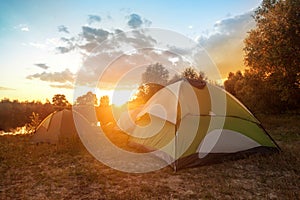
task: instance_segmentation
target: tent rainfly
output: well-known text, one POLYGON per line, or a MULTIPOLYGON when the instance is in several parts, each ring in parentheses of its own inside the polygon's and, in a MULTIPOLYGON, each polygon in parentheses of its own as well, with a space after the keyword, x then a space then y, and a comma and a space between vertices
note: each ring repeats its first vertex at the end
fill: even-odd
POLYGON ((209 84, 200 84, 190 80, 183 79, 161 89, 154 95, 150 99, 136 116, 135 123, 135 127, 130 131, 129 144, 140 147, 155 154, 170 164, 176 170, 183 168, 219 162, 229 158, 233 159, 253 153, 262 152, 278 152, 280 149, 273 139, 268 135, 259 122, 250 111, 235 98, 223 89, 209 84))

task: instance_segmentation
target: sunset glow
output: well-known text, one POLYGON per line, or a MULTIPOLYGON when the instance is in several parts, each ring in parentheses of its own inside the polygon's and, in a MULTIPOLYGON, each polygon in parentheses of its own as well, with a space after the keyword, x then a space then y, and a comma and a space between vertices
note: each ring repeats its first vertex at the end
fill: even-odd
POLYGON ((117 106, 121 106, 127 102, 133 99, 134 97, 134 95, 137 90, 97 90, 96 94, 98 99, 99 99, 103 96, 109 96, 110 102, 110 104, 113 104, 117 106))
MULTIPOLYGON (((223 79, 227 78, 228 72, 243 68, 242 52, 243 40, 247 32, 252 28, 254 23, 252 17, 253 9, 259 5, 260 0, 238 2, 231 0, 224 3, 217 1, 197 1, 188 3, 183 1, 175 1, 154 2, 146 7, 142 2, 108 2, 104 4, 94 0, 87 3, 80 1, 75 2, 66 0, 61 2, 5 1, 1 2, 0 23, 0 49, 1 53, 0 66, 0 98, 17 99, 21 101, 29 101, 36 100, 44 102, 51 99, 56 94, 64 94, 71 103, 74 99, 74 85, 78 71, 97 43, 115 34, 124 31, 129 31, 141 28, 159 27, 177 32, 194 41, 205 48, 212 60, 217 66, 223 79)), ((131 90, 123 89, 114 92, 109 87, 100 88, 101 92, 97 92, 98 99, 104 95, 109 95, 112 104, 120 105, 130 99, 131 90)), ((178 57, 170 57, 169 61, 175 65, 178 61, 178 57)), ((125 66, 117 65, 120 74, 125 66)), ((138 85, 140 80, 138 77, 133 83, 138 85)), ((109 77, 117 76, 117 73, 110 73, 109 77)), ((129 53, 124 55, 128 57, 133 56, 129 53)), ((162 52, 157 51, 157 55, 162 52)))

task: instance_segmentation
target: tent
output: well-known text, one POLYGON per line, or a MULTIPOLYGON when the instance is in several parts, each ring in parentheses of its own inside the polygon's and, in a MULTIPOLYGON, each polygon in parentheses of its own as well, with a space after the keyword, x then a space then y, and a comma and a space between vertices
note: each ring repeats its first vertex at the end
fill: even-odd
POLYGON ((36 130, 35 133, 32 138, 32 141, 37 143, 42 142, 50 143, 54 144, 59 143, 66 141, 75 141, 79 139, 78 136, 74 122, 73 117, 73 113, 76 115, 76 118, 86 121, 80 114, 71 111, 66 109, 60 111, 49 114, 39 125, 36 130))
POLYGON ((263 128, 260 123, 249 110, 230 94, 221 88, 210 84, 202 84, 196 81, 183 79, 165 87, 152 96, 137 115, 134 129, 130 132, 129 145, 143 149, 147 152, 151 152, 167 162, 176 170, 183 168, 218 162, 228 159, 232 159, 258 152, 274 152, 279 151, 279 147, 263 128))
POLYGON ((117 125, 119 129, 126 132, 126 131, 130 131, 131 129, 135 127, 135 122, 134 122, 138 113, 142 110, 142 106, 140 106, 136 108, 135 109, 126 111, 122 113, 121 114, 117 122, 117 125))
POLYGON ((94 105, 74 105, 72 108, 73 111, 75 111, 81 115, 88 121, 93 125, 96 125, 98 121, 96 113, 96 107, 95 109, 94 105))

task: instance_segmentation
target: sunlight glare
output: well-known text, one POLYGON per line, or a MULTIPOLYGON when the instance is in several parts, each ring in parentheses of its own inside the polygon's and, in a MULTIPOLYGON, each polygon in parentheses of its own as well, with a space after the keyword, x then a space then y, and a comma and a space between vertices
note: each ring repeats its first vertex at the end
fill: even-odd
POLYGON ((121 90, 114 90, 111 98, 111 103, 117 106, 120 106, 133 99, 133 97, 136 92, 136 90, 133 90, 123 89, 121 90))
POLYGON ((127 102, 133 99, 135 94, 137 90, 135 88, 134 90, 128 89, 119 89, 121 90, 115 89, 117 90, 97 90, 97 94, 96 94, 98 99, 99 99, 103 96, 109 96, 110 104, 113 104, 117 106, 121 106, 125 104, 127 102))

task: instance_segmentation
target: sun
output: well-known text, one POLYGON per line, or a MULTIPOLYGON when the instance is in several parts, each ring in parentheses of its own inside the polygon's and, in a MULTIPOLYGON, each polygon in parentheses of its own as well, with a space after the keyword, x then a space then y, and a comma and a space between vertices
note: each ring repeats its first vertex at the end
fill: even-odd
POLYGON ((136 95, 137 89, 116 89, 114 90, 97 90, 97 94, 96 94, 98 99, 99 99, 103 96, 108 96, 110 101, 109 103, 112 105, 113 104, 116 106, 121 106, 123 105, 134 98, 135 93, 136 95))
POLYGON ((123 89, 121 90, 114 90, 111 97, 111 103, 117 106, 121 106, 131 100, 132 100, 136 92, 136 90, 123 89))

